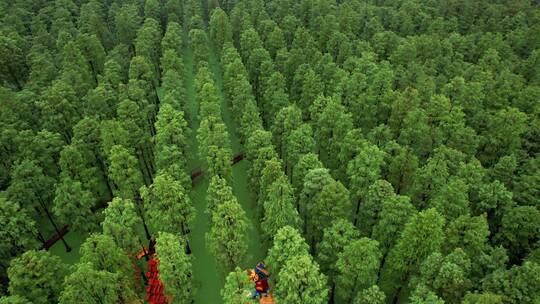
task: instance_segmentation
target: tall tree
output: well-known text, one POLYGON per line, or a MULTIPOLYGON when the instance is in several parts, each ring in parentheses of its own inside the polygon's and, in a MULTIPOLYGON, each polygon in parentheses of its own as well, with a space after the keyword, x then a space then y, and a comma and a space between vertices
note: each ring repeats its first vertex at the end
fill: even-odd
POLYGON ((312 221, 311 216, 316 212, 310 212, 310 208, 316 208, 315 204, 323 188, 331 183, 335 182, 332 178, 327 168, 316 168, 311 170, 305 175, 304 180, 302 192, 300 193, 299 206, 299 212, 303 220, 304 226, 304 233, 308 231, 309 222, 312 221))
MULTIPOLYGON (((296 197, 299 198, 300 194, 303 190, 304 182, 304 178, 310 170, 318 168, 323 168, 324 166, 315 153, 308 153, 301 156, 300 157, 297 163, 294 167, 291 178, 293 187, 295 189, 296 197)), ((299 209, 298 206, 297 204, 297 209, 299 209)))
POLYGON ((232 28, 227 15, 222 9, 218 7, 212 11, 209 23, 210 37, 219 54, 222 52, 224 44, 228 42, 232 42, 232 28))
POLYGON ((327 303, 328 299, 328 291, 326 285, 326 276, 320 272, 319 267, 313 260, 309 254, 303 254, 287 260, 280 272, 280 278, 276 285, 276 295, 279 294, 278 301, 293 304, 320 304, 327 303))
POLYGON ((238 267, 236 267, 234 271, 228 274, 225 280, 225 284, 221 291, 221 295, 223 299, 224 304, 249 304, 252 302, 251 299, 247 298, 245 293, 250 283, 250 281, 246 272, 238 267))
POLYGON ((286 165, 285 169, 288 176, 291 176, 295 166, 298 162, 300 157, 305 154, 310 153, 314 153, 316 145, 315 141, 313 137, 313 132, 311 126, 304 123, 294 130, 287 136, 285 144, 286 158, 284 158, 286 165))
POLYGON ((350 182, 347 172, 347 164, 357 156, 358 154, 368 143, 363 132, 361 128, 356 128, 348 131, 343 140, 340 146, 340 150, 336 156, 339 164, 338 168, 334 171, 337 178, 341 181, 348 187, 350 182))
POLYGON ((43 94, 42 98, 37 104, 41 112, 43 119, 43 126, 48 129, 59 133, 63 135, 65 141, 70 142, 72 135, 72 128, 82 115, 82 107, 76 94, 76 93, 69 83, 60 79, 53 82, 53 83, 43 94))
POLYGON ((106 303, 111 303, 126 302, 136 297, 131 289, 122 284, 122 278, 120 274, 116 273, 112 273, 105 270, 97 270, 92 263, 77 263, 75 271, 66 277, 64 283, 64 288, 59 299, 59 304, 79 303, 83 304, 106 303))
POLYGON ((127 131, 128 135, 127 139, 129 143, 129 147, 133 147, 138 160, 141 173, 146 183, 150 183, 154 171, 153 156, 153 148, 151 145, 151 135, 156 133, 151 127, 153 124, 153 118, 151 118, 147 121, 148 116, 155 116, 152 114, 146 113, 147 117, 145 117, 145 110, 137 102, 127 99, 125 99, 118 104, 117 111, 118 120, 124 129, 127 131))
POLYGON ((133 266, 128 257, 116 244, 113 238, 108 235, 95 233, 89 236, 81 246, 80 251, 81 256, 80 261, 82 263, 91 263, 94 269, 106 271, 112 273, 118 273, 121 280, 124 281, 126 287, 133 289, 134 285, 133 276, 133 266))
POLYGON ((332 221, 339 219, 349 219, 352 209, 348 190, 338 181, 332 179, 329 183, 325 184, 317 195, 313 198, 311 203, 307 205, 308 221, 306 234, 310 242, 311 248, 314 249, 316 245, 322 238, 324 228, 329 227, 332 221))
POLYGON ((116 185, 114 195, 125 199, 134 199, 138 197, 138 189, 143 185, 143 179, 138 167, 137 160, 129 150, 120 145, 113 145, 110 151, 108 174, 110 179, 116 185))
POLYGON ((336 263, 336 268, 338 272, 336 279, 337 291, 337 295, 346 302, 350 302, 354 299, 355 295, 350 292, 353 290, 364 290, 374 285, 377 281, 378 270, 380 266, 381 254, 378 242, 367 238, 362 238, 352 242, 344 247, 343 252, 338 254, 338 259, 336 263))
POLYGON ((142 25, 137 32, 137 35, 135 43, 135 48, 137 56, 142 56, 147 58, 153 65, 155 73, 159 76, 160 72, 158 68, 159 59, 161 51, 160 46, 161 30, 158 21, 150 17, 147 17, 142 25))
POLYGON ((532 262, 526 262, 519 266, 515 265, 510 270, 501 269, 488 276, 482 283, 483 290, 496 294, 500 294, 503 295, 503 303, 517 304, 518 303, 531 304, 535 303, 540 296, 540 285, 539 278, 537 274, 540 269, 540 265, 532 262))
POLYGON ((60 79, 72 89, 78 98, 82 98, 89 90, 97 84, 97 80, 93 75, 89 61, 84 56, 79 47, 75 41, 68 41, 63 47, 61 54, 63 59, 62 64, 62 71, 60 77, 60 79))
POLYGON ((343 219, 335 220, 332 225, 324 229, 322 240, 317 245, 317 260, 321 267, 321 271, 328 275, 330 287, 329 298, 333 302, 336 286, 335 279, 338 271, 336 265, 338 259, 338 255, 342 253, 345 246, 347 246, 355 240, 359 238, 360 235, 357 229, 347 220, 343 219))
POLYGON ((236 266, 241 265, 247 253, 247 243, 245 242, 248 224, 245 212, 234 197, 232 200, 222 202, 217 207, 215 211, 212 215, 212 227, 206 236, 209 248, 215 257, 222 270, 227 273, 235 269, 236 266))
POLYGON ((186 303, 191 301, 193 296, 191 258, 185 252, 183 247, 184 241, 179 237, 167 232, 160 232, 156 240, 156 253, 159 257, 160 261, 158 268, 160 272, 159 276, 165 287, 165 293, 174 297, 174 303, 186 303))
POLYGON ((283 176, 274 181, 268 190, 264 204, 264 217, 261 226, 266 236, 266 240, 270 243, 279 229, 285 226, 289 226, 297 229, 301 228, 301 219, 295 207, 295 199, 293 190, 287 179, 283 176))
POLYGON ((405 225, 416 212, 416 210, 407 196, 393 195, 382 202, 382 206, 378 216, 378 220, 372 231, 371 237, 379 242, 379 247, 382 254, 380 271, 384 267, 389 251, 393 248, 405 225))
POLYGON ((497 236, 498 241, 509 250, 512 262, 516 263, 524 258, 532 249, 534 245, 540 238, 540 212, 537 208, 530 206, 518 206, 506 211, 503 217, 500 230, 497 236))
POLYGON ((194 55, 194 62, 197 64, 204 61, 207 61, 209 52, 208 47, 208 39, 206 33, 201 29, 192 29, 189 33, 189 44, 192 46, 194 55))
POLYGON ((11 295, 16 295, 23 296, 33 303, 42 304, 57 302, 61 291, 61 283, 66 271, 65 266, 59 258, 43 250, 39 251, 33 250, 29 250, 18 257, 13 259, 8 269, 9 285, 8 289, 11 295))
POLYGON ((0 196, 0 219, 3 224, 0 229, 0 237, 3 241, 0 245, 0 264, 4 267, 6 267, 11 256, 16 256, 26 250, 34 248, 37 246, 38 231, 36 227, 36 223, 30 215, 29 210, 21 206, 18 202, 14 202, 0 196))
POLYGON ((419 165, 418 162, 418 158, 409 147, 401 147, 398 151, 395 156, 393 156, 388 165, 387 179, 393 186, 397 194, 404 194, 409 193, 415 173, 419 165))
POLYGON ((167 51, 175 51, 172 53, 177 56, 181 53, 182 49, 183 41, 182 42, 183 37, 182 36, 183 34, 181 25, 177 22, 173 21, 167 22, 167 28, 163 37, 161 41, 161 49, 163 54, 162 59, 166 52, 167 51))
POLYGON ((373 227, 379 222, 381 210, 385 202, 395 197, 394 189, 387 181, 378 179, 367 188, 367 192, 364 194, 364 199, 358 211, 358 218, 355 222, 360 231, 363 235, 371 236, 373 231, 373 227))
POLYGON ((307 244, 297 229, 295 229, 289 226, 279 229, 274 238, 272 247, 269 249, 267 259, 269 265, 272 265, 274 281, 279 282, 280 274, 281 270, 288 260, 293 260, 299 256, 305 256, 309 254, 308 252, 309 248, 307 244))
MULTIPOLYGON (((319 154, 324 163, 332 170, 337 170, 339 162, 338 161, 338 155, 341 149, 341 145, 348 131, 353 128, 352 119, 351 115, 345 108, 337 98, 331 98, 326 100, 319 111, 312 111, 311 118, 313 121, 315 139, 318 145, 319 154)), ((316 107, 319 102, 323 102, 320 97, 313 106, 316 107)))
POLYGON ((276 114, 271 127, 271 130, 273 138, 273 142, 275 146, 277 151, 283 159, 287 159, 286 154, 286 149, 287 139, 290 133, 298 127, 299 127, 302 122, 302 113, 300 109, 295 105, 290 105, 279 110, 276 114))
POLYGON ((449 221, 451 221, 462 215, 466 215, 470 212, 468 195, 469 187, 464 179, 451 177, 446 185, 443 186, 434 196, 429 203, 430 206, 435 208, 449 221))
POLYGON ((399 299, 402 289, 408 282, 411 274, 418 270, 421 262, 431 253, 439 249, 442 244, 444 235, 443 231, 444 219, 435 209, 427 209, 415 215, 407 222, 396 244, 390 251, 387 264, 382 274, 382 282, 387 282, 387 285, 380 285, 388 287, 385 291, 394 304, 399 299))
POLYGON ((95 230, 98 226, 97 219, 92 210, 96 202, 95 197, 88 191, 84 189, 80 182, 67 177, 62 179, 56 186, 54 202, 52 210, 57 217, 65 219, 75 231, 84 232, 90 232, 95 230))
POLYGON ((459 248, 444 256, 437 252, 430 255, 422 264, 420 268, 420 272, 417 284, 425 286, 450 303, 458 303, 462 299, 464 295, 473 284, 469 278, 471 267, 471 262, 464 251, 459 248))
MULTIPOLYGON (((145 212, 149 220, 149 224, 158 231, 173 233, 181 233, 185 238, 186 242, 190 224, 195 216, 195 209, 188 195, 180 182, 165 174, 157 175, 153 184, 149 187, 143 186, 140 191, 144 202, 145 212)), ((186 249, 190 252, 189 244, 186 244, 186 249)))
POLYGON ((32 208, 40 213, 42 211, 47 217, 62 241, 67 252, 71 251, 71 247, 66 242, 61 233, 59 228, 50 211, 50 203, 52 200, 52 191, 54 188, 54 179, 43 174, 43 170, 34 161, 24 160, 11 169, 12 178, 11 183, 7 190, 7 198, 13 202, 17 202, 22 206, 32 208))
POLYGON ((488 117, 487 126, 485 129, 484 140, 485 140, 481 157, 480 159, 484 162, 491 164, 495 162, 499 157, 517 152, 521 149, 522 141, 522 136, 526 129, 527 115, 515 108, 508 108, 499 110, 495 114, 488 117), (509 126, 506 128, 501 128, 501 126, 509 126))
POLYGON ((114 198, 104 211, 104 219, 101 224, 104 234, 112 237, 118 246, 119 247, 127 252, 135 252, 141 246, 139 237, 137 235, 137 228, 143 224, 137 212, 134 203, 128 199, 114 198))
POLYGON ((385 158, 385 152, 381 151, 377 146, 371 145, 366 145, 351 162, 350 161, 347 167, 347 173, 350 179, 350 186, 351 196, 355 203, 354 222, 355 226, 358 222, 358 216, 361 204, 366 198, 366 194, 368 189, 376 180, 380 178, 385 158))
POLYGON ((386 295, 381 291, 377 285, 373 285, 372 287, 359 291, 354 299, 354 304, 382 304, 386 303, 386 295))
POLYGON ((263 116, 268 126, 272 126, 277 115, 281 109, 289 105, 289 96, 286 91, 285 80, 284 76, 278 71, 274 71, 270 76, 264 75, 267 79, 265 81, 264 91, 261 100, 262 104, 263 116))
POLYGON ((2 67, 1 76, 2 83, 6 83, 20 90, 23 86, 28 70, 25 59, 25 51, 23 45, 20 44, 21 37, 15 33, 11 33, 11 35, 7 35, 2 33, 0 45, 3 47, 0 50, 1 55, 0 58, 0 63, 2 67))
POLYGON ((142 20, 139 14, 139 9, 136 4, 127 3, 114 12, 114 20, 116 35, 117 40, 121 43, 128 46, 130 50, 132 55, 134 54, 134 40, 137 35, 137 31, 142 21, 142 20))

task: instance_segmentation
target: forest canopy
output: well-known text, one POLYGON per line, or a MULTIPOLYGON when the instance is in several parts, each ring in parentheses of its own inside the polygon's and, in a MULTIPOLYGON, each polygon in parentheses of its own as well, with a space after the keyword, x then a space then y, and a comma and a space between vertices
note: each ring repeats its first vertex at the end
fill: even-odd
POLYGON ((538 1, 524 0, 265 0, 0 0, 0 304, 53 303, 198 303, 248 304, 256 285, 245 273, 263 259, 271 273, 268 280, 273 304, 394 304, 399 303, 538 304, 540 300, 540 8, 538 1))

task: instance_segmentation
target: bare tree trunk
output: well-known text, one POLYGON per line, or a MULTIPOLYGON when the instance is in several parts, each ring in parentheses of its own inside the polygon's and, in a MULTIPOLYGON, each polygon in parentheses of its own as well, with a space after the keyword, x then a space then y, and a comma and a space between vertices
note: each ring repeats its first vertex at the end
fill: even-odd
POLYGON ((72 248, 68 245, 55 222, 52 217, 41 198, 40 196, 39 198, 40 204, 42 208, 45 212, 49 220, 53 226, 56 232, 59 236, 61 240, 64 245, 66 252, 71 252, 72 250, 72 248))

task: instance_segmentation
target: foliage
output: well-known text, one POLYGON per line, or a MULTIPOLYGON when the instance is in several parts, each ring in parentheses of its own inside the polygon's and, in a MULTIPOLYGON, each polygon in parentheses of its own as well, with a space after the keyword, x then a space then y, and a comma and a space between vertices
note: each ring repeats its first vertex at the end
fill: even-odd
POLYGON ((65 266, 58 257, 54 256, 43 250, 38 251, 34 250, 28 250, 19 257, 13 259, 8 270, 9 284, 9 290, 10 294, 24 297, 33 303, 44 303, 57 302, 59 296, 62 289, 58 282, 62 280, 65 274, 65 266))
POLYGON ((158 268, 160 272, 159 277, 163 283, 167 294, 174 296, 174 303, 184 303, 190 301, 194 292, 191 280, 192 275, 191 264, 191 259, 185 252, 183 245, 184 243, 182 239, 175 235, 165 232, 160 232, 156 240, 156 253, 159 257, 160 262, 158 268))

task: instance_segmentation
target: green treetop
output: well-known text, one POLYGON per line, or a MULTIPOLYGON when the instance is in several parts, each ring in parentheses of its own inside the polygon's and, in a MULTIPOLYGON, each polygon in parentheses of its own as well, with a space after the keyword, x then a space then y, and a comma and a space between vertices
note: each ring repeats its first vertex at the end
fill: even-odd
POLYGON ((74 272, 67 276, 64 282, 64 287, 59 300, 59 304, 79 303, 84 304, 125 302, 133 299, 136 296, 130 288, 126 288, 122 283, 122 278, 121 274, 109 272, 105 270, 98 270, 90 263, 78 263, 74 272))
POLYGON ((175 180, 170 176, 166 174, 160 174, 155 177, 152 185, 148 187, 144 186, 141 188, 140 192, 144 202, 145 214, 148 218, 149 224, 158 231, 173 233, 180 233, 185 236, 189 230, 189 226, 195 215, 195 209, 192 204, 190 199, 180 181, 175 180))
POLYGON ((252 302, 245 294, 246 290, 252 286, 251 282, 246 272, 238 267, 236 267, 234 271, 228 274, 225 280, 225 284, 221 291, 221 295, 225 304, 251 304, 252 302))
POLYGON ((16 295, 23 296, 33 303, 39 304, 56 303, 61 291, 61 284, 66 270, 64 265, 59 258, 43 250, 37 251, 31 250, 14 259, 13 259, 8 269, 9 285, 8 289, 11 295, 16 295))
POLYGON ((103 228, 103 233, 113 238, 118 246, 127 252, 136 252, 140 246, 139 239, 137 235, 138 228, 142 223, 135 206, 132 201, 128 199, 114 198, 104 211, 104 219, 101 224, 103 228))
POLYGON ((209 248, 214 255, 221 269, 226 273, 230 272, 237 266, 242 264, 247 253, 246 232, 247 234, 248 224, 245 212, 234 197, 231 200, 222 202, 217 207, 215 211, 212 215, 212 226, 206 237, 209 248))
POLYGON ((159 258, 160 262, 158 266, 160 279, 163 283, 165 288, 165 294, 174 296, 173 303, 186 303, 192 300, 194 290, 193 289, 192 279, 191 258, 185 252, 183 247, 184 241, 176 235, 165 232, 160 232, 156 240, 156 253, 159 258))
POLYGON ((326 276, 320 272, 319 267, 313 260, 308 253, 288 258, 280 271, 280 278, 276 285, 276 295, 277 301, 281 301, 285 303, 296 304, 320 304, 327 303, 328 299, 328 291, 326 285, 326 276))
POLYGON ((274 181, 268 190, 264 204, 264 217, 261 226, 264 232, 267 241, 271 242, 279 229, 285 226, 289 226, 297 229, 301 228, 301 219, 295 207, 295 199, 293 190, 288 180, 283 176, 274 181))
POLYGON ((386 303, 386 297, 384 293, 380 289, 376 284, 371 287, 363 290, 358 292, 358 293, 354 299, 354 304, 382 304, 386 303))
POLYGON ((267 259, 268 264, 272 265, 274 281, 279 281, 280 271, 287 261, 296 257, 309 254, 309 247, 302 236, 297 229, 289 226, 285 226, 278 230, 278 231, 274 237, 272 247, 269 249, 267 259))
POLYGON ((138 196, 138 190, 143 183, 143 179, 139 169, 137 159, 125 147, 118 145, 113 145, 110 151, 108 174, 110 179, 116 185, 115 196, 117 196, 126 199, 133 199, 138 196))
POLYGON ((421 263, 427 256, 441 247, 444 235, 443 231, 444 219, 435 209, 427 209, 413 216, 405 226, 396 244, 390 251, 387 264, 383 271, 382 282, 387 282, 385 293, 392 299, 399 298, 402 289, 409 280, 410 275, 418 269, 421 263))
POLYGON ((227 15, 222 9, 218 7, 212 11, 209 23, 210 34, 210 38, 214 44, 217 49, 218 53, 222 52, 224 44, 227 42, 232 42, 232 29, 227 15))
POLYGON ((380 266, 381 254, 378 242, 367 238, 362 238, 352 242, 344 247, 343 252, 338 254, 338 259, 336 263, 337 273, 336 279, 337 291, 337 296, 342 299, 347 303, 352 301, 354 296, 351 292, 353 290, 361 290, 366 289, 372 286, 377 282, 378 276, 378 271, 380 266))

